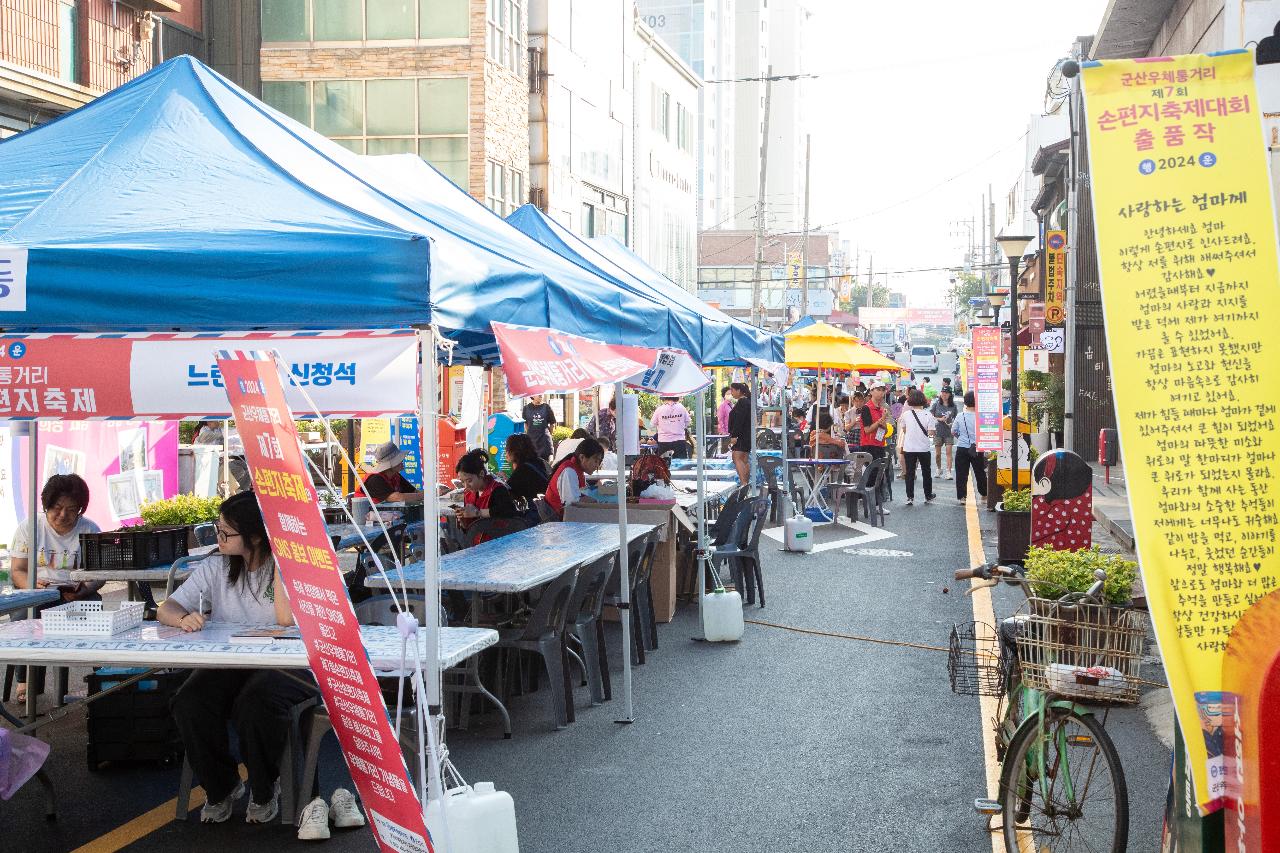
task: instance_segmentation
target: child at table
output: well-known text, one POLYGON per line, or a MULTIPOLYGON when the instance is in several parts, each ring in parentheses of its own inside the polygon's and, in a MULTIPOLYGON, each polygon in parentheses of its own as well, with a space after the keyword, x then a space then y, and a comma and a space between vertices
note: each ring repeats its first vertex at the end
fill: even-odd
MULTIPOLYGON (((246 816, 247 823, 269 823, 279 814, 279 763, 292 708, 315 692, 275 669, 204 669, 195 671, 175 694, 171 708, 192 769, 208 795, 201 812, 202 823, 226 822, 245 790, 229 746, 227 723, 233 723, 238 735, 241 758, 247 769, 251 797, 246 816)), ((254 625, 292 625, 294 621, 254 492, 237 493, 222 503, 216 529, 219 555, 199 563, 192 575, 158 608, 158 619, 163 625, 199 632, 209 620, 254 625)))
POLYGON ((812 458, 825 459, 839 459, 844 457, 846 452, 846 445, 844 441, 832 435, 833 421, 832 415, 824 411, 817 416, 817 427, 812 434, 810 440, 810 446, 812 453, 812 458))

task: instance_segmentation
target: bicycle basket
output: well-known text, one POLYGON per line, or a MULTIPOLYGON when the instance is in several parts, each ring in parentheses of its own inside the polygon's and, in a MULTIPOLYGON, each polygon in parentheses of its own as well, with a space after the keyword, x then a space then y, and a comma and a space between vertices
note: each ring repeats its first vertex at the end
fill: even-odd
POLYGON ((950 637, 948 660, 948 672, 953 692, 959 695, 1002 696, 1004 691, 1004 670, 997 631, 988 623, 971 621, 954 625, 950 637))
POLYGON ((1016 641, 1022 681, 1031 688, 1086 703, 1133 704, 1138 700, 1140 666, 1146 632, 1145 614, 1132 609, 1082 603, 1062 603, 1055 600, 1030 597, 1026 607, 1026 622, 1016 641))

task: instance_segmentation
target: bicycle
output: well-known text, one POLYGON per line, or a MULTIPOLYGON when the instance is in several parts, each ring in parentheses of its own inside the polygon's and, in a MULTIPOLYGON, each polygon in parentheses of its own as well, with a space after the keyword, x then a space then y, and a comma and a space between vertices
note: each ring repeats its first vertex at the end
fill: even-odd
POLYGON ((1040 598, 1019 568, 987 565, 955 572, 956 580, 975 579, 1020 584, 1028 602, 996 630, 984 623, 965 623, 952 630, 948 668, 953 690, 959 694, 995 696, 1001 700, 994 721, 997 758, 1001 763, 998 799, 976 799, 975 811, 988 817, 989 830, 994 816, 1002 816, 1001 830, 1008 853, 1085 850, 1118 853, 1127 849, 1128 817, 1127 787, 1118 753, 1101 720, 1083 703, 1112 705, 1136 703, 1138 696, 1138 675, 1146 628, 1140 611, 1103 604, 1104 571, 1095 571, 1095 582, 1086 593, 1071 593, 1059 599, 1040 598))

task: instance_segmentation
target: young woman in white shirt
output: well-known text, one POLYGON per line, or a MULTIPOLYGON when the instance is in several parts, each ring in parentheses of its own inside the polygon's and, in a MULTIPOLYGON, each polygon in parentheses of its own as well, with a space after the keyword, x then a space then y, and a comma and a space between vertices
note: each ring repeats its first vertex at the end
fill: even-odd
POLYGON ((935 498, 932 487, 932 472, 930 466, 930 452, 932 448, 932 437, 936 424, 935 419, 926 409, 927 400, 922 391, 912 388, 907 395, 907 407, 902 411, 897 424, 897 445, 900 468, 903 472, 908 506, 913 505, 914 501, 915 467, 920 466, 925 502, 932 502, 935 498))
MULTIPOLYGON (((175 695, 171 707, 193 771, 208 795, 201 813, 202 823, 226 822, 245 790, 229 745, 228 722, 237 730, 240 756, 247 769, 250 799, 246 814, 247 823, 269 823, 278 815, 280 747, 287 735, 291 708, 315 691, 276 670, 230 669, 196 669, 175 695)), ((219 554, 199 564, 191 576, 158 608, 159 622, 189 632, 202 630, 208 620, 253 625, 293 625, 294 620, 254 492, 242 492, 224 500, 216 526, 219 554)))

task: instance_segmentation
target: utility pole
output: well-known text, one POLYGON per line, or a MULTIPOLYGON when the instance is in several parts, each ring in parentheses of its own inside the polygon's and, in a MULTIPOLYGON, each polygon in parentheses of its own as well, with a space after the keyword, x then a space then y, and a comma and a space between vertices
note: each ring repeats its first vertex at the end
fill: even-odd
POLYGON ((873 281, 874 283, 873 266, 874 259, 873 255, 869 255, 868 275, 867 292, 866 307, 870 308, 873 307, 873 281))
POLYGON ((770 63, 765 80, 765 89, 760 156, 760 168, 756 211, 755 266, 752 287, 752 307, 751 314, 753 325, 764 326, 761 299, 761 293, 764 259, 764 241, 766 221, 766 195, 769 130, 772 78, 772 67, 770 63))
POLYGON ((998 265, 994 265, 993 261, 999 261, 999 250, 995 240, 995 209, 994 198, 991 184, 989 184, 987 193, 988 209, 988 242, 986 252, 986 265, 994 267, 991 277, 988 293, 992 292, 999 284, 1000 269, 998 265))
POLYGON ((803 238, 801 255, 802 263, 801 319, 808 316, 808 263, 810 176, 810 136, 806 134, 805 184, 804 205, 803 238))

